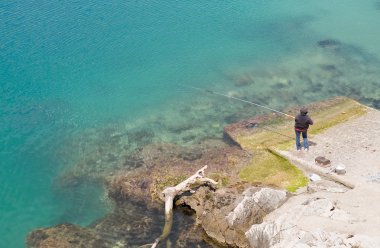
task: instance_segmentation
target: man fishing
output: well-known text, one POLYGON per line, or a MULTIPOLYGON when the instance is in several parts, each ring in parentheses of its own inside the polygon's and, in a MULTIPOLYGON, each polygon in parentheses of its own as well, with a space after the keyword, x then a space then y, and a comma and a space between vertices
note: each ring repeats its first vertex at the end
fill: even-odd
MULTIPOLYGON (((280 111, 254 102, 220 93, 209 90, 191 86, 183 85, 180 86, 184 87, 204 92, 225 97, 231 99, 239 101, 253 105, 259 107, 264 108, 273 112, 295 119, 296 144, 297 150, 300 151, 302 147, 300 142, 300 138, 301 132, 303 137, 304 145, 304 150, 307 151, 309 150, 309 146, 307 136, 307 131, 310 125, 314 125, 312 120, 308 115, 307 117, 308 110, 304 107, 300 109, 300 114, 295 117, 286 113, 280 111)), ((252 127, 258 127, 258 123, 250 123, 247 127, 251 128, 252 127)), ((292 138, 292 137, 287 136, 277 132, 261 127, 261 128, 287 137, 292 138)))
POLYGON ((309 146, 307 136, 307 131, 309 127, 309 125, 313 125, 313 122, 311 118, 307 115, 308 113, 308 109, 304 107, 300 109, 300 114, 298 114, 295 118, 295 125, 296 141, 296 145, 297 151, 300 151, 301 149, 300 136, 302 132, 302 136, 304 145, 304 150, 307 151, 309 150, 309 146))

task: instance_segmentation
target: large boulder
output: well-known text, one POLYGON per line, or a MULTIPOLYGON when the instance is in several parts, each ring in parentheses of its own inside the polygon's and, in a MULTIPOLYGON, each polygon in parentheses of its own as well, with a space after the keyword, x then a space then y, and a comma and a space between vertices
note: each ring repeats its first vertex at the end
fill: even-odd
POLYGON ((287 198, 286 196, 286 192, 282 190, 275 190, 268 188, 264 188, 257 190, 257 188, 249 188, 242 193, 243 198, 242 199, 232 212, 227 215, 227 219, 230 226, 235 226, 241 229, 248 229, 253 223, 257 223, 263 219, 261 218, 274 210, 283 204, 287 198))
POLYGON ((243 185, 242 187, 224 188, 220 189, 215 192, 211 192, 209 188, 203 187, 199 188, 193 196, 183 196, 175 203, 190 206, 196 213, 197 221, 202 227, 206 234, 215 242, 220 245, 230 247, 249 247, 248 241, 244 234, 252 224, 262 222, 263 217, 284 203, 287 198, 287 193, 282 190, 276 190, 268 188, 263 188, 249 187, 245 189, 243 185))

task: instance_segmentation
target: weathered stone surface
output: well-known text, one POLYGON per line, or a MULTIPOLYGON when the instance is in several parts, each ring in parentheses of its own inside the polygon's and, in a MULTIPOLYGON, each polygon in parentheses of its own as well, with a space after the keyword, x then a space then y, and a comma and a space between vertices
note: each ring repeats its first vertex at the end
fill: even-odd
POLYGON ((351 237, 347 234, 339 234, 320 230, 316 230, 312 232, 306 231, 298 228, 297 224, 300 219, 306 216, 313 216, 326 218, 334 220, 338 220, 344 223, 351 223, 357 221, 350 214, 339 208, 337 204, 326 199, 312 198, 292 209, 289 209, 286 213, 271 219, 267 220, 262 223, 254 225, 245 233, 250 243, 251 247, 269 248, 294 247, 351 247, 352 242, 351 237))
POLYGON ((229 244, 234 244, 236 237, 230 231, 227 238, 226 233, 229 228, 228 222, 226 221, 225 214, 233 210, 233 205, 240 193, 236 188, 224 188, 213 193, 208 187, 199 187, 193 195, 189 196, 183 196, 175 203, 178 205, 186 205, 195 211, 196 217, 196 222, 201 225, 208 237, 218 244, 226 244, 228 239, 229 244))
POLYGON ((273 120, 277 118, 281 118, 277 115, 269 114, 267 115, 261 115, 253 117, 248 119, 233 123, 224 127, 224 132, 225 136, 226 136, 237 144, 239 145, 239 143, 237 139, 238 136, 244 135, 248 135, 256 132, 261 130, 255 125, 258 123, 264 123, 273 120))
POLYGON ((253 223, 260 223, 265 215, 272 211, 286 201, 287 195, 285 191, 266 188, 261 188, 249 187, 246 189, 242 188, 241 191, 236 188, 224 188, 213 193, 205 187, 196 190, 198 191, 191 196, 182 197, 176 204, 184 204, 189 206, 196 211, 197 222, 201 225, 207 235, 215 242, 224 246, 233 247, 250 247, 244 234, 253 223))
POLYGON ((232 212, 228 214, 227 219, 230 226, 236 226, 242 229, 247 229, 254 223, 258 223, 264 216, 272 211, 284 203, 287 199, 285 191, 281 190, 275 190, 267 188, 258 189, 254 188, 250 188, 242 193, 243 198, 232 212))
POLYGON ((202 241, 203 245, 199 246, 201 240, 207 239, 207 238, 203 231, 199 226, 194 226, 196 227, 192 227, 190 233, 188 229, 182 229, 182 230, 178 236, 178 238, 174 239, 175 243, 171 240, 171 247, 181 248, 198 247, 206 247, 206 245, 202 241))
POLYGON ((318 181, 310 182, 307 187, 307 191, 308 193, 312 193, 320 191, 325 191, 335 193, 343 193, 348 191, 348 188, 334 182, 326 180, 320 180, 318 181))

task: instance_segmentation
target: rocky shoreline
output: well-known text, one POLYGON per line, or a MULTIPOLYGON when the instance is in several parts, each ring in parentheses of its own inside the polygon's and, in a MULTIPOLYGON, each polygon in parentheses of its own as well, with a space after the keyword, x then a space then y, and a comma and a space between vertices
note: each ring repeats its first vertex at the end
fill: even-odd
MULTIPOLYGON (((134 170, 119 172, 107 177, 105 183, 109 198, 114 206, 114 211, 87 228, 83 228, 70 224, 59 225, 51 228, 39 229, 30 233, 27 240, 28 247, 81 247, 82 244, 87 243, 85 247, 138 247, 151 241, 160 234, 161 228, 156 223, 163 223, 164 219, 161 192, 165 187, 175 185, 184 179, 206 163, 210 166, 207 172, 210 177, 219 182, 220 186, 236 183, 239 175, 232 176, 231 172, 242 166, 249 161, 252 155, 241 149, 237 146, 226 143, 220 140, 209 140, 192 149, 171 144, 154 144, 146 146, 135 155, 137 159, 143 161, 144 165, 134 170), (96 237, 96 242, 86 242, 96 237)), ((191 247, 191 244, 202 245, 204 233, 199 227, 189 225, 195 220, 191 220, 185 221, 188 227, 174 237, 175 247, 191 247)), ((195 192, 208 192, 213 195, 214 190, 202 186, 195 192)), ((179 208, 186 205, 185 210, 192 215, 194 210, 188 211, 189 205, 178 201, 177 205, 179 208)), ((211 247, 205 243, 202 247, 211 247)))
MULTIPOLYGON (((34 230, 28 235, 27 242, 29 247, 43 248, 52 247, 140 247, 152 242, 161 232, 161 228, 152 223, 163 223, 164 219, 162 197, 161 193, 164 188, 178 184, 204 165, 208 165, 207 176, 219 183, 217 189, 201 184, 189 192, 183 194, 175 199, 175 204, 179 210, 174 218, 176 229, 181 229, 169 237, 169 243, 175 247, 310 247, 317 244, 321 247, 370 247, 377 239, 364 234, 331 232, 321 229, 310 231, 298 229, 298 223, 306 216, 314 216, 348 224, 360 222, 359 218, 350 215, 338 201, 314 195, 325 191, 331 194, 344 194, 350 190, 343 186, 329 181, 310 182, 307 187, 303 187, 294 193, 290 193, 278 186, 263 182, 252 182, 242 179, 241 171, 251 163, 253 158, 260 155, 255 149, 265 146, 269 149, 288 147, 289 139, 282 139, 275 135, 281 143, 271 143, 266 140, 260 140, 261 135, 270 136, 265 130, 252 129, 248 124, 255 122, 271 129, 275 128, 281 132, 288 129, 291 122, 276 115, 266 115, 253 118, 225 127, 225 134, 230 142, 218 140, 207 140, 192 148, 169 144, 150 144, 137 151, 135 158, 144 165, 133 170, 121 171, 114 175, 107 176, 105 183, 109 198, 115 207, 111 213, 86 228, 70 224, 63 224, 53 227, 34 230), (246 143, 247 138, 252 138, 261 144, 246 143), (191 218, 181 220, 183 213, 189 213, 191 218), (296 204, 288 207, 290 203, 296 204)), ((344 98, 338 98, 309 105, 316 118, 328 114, 330 119, 342 123, 337 125, 348 125, 364 114, 376 112, 379 119, 378 111, 369 109, 351 100, 344 98)), ((316 129, 331 130, 331 123, 321 123, 327 126, 316 126, 316 129)), ((310 158, 316 154, 309 153, 310 158)), ((320 147, 318 142, 315 147, 320 147)))

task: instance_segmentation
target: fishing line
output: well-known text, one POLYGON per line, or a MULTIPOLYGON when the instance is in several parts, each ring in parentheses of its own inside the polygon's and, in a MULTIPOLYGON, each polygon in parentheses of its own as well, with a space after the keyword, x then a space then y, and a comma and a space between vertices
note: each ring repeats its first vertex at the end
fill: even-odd
POLYGON ((250 123, 245 127, 250 128, 258 128, 263 129, 267 131, 275 133, 288 138, 293 139, 293 137, 280 133, 271 129, 270 129, 263 127, 259 126, 259 124, 254 122, 255 123, 250 123))
POLYGON ((295 119, 295 117, 285 113, 269 107, 253 102, 242 99, 224 94, 213 91, 206 89, 195 87, 194 86, 180 85, 180 86, 204 92, 212 94, 221 96, 232 99, 236 100, 253 105, 259 107, 264 108, 269 110, 286 116, 295 119))

